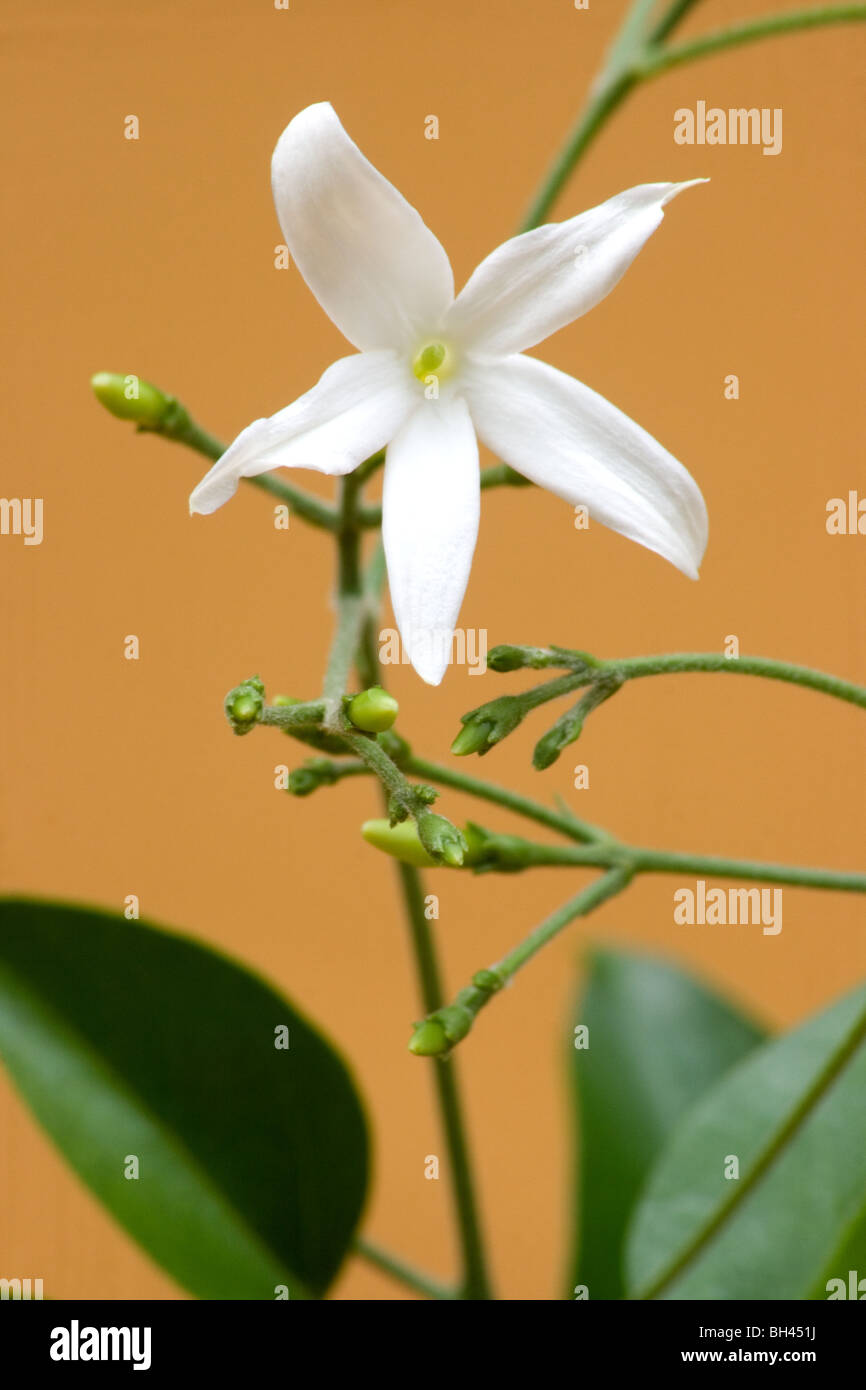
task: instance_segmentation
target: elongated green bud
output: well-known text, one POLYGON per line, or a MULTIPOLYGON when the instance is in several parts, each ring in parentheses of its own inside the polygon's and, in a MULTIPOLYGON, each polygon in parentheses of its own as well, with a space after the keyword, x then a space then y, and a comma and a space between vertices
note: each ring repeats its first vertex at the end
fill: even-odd
POLYGON ((118 418, 132 421, 142 426, 157 428, 176 404, 174 400, 156 387, 132 374, 126 375, 104 372, 98 372, 91 379, 91 386, 97 399, 111 413, 118 418))
POLYGON ((308 796, 323 786, 334 785, 338 779, 338 768, 330 759, 311 759, 305 764, 289 773, 288 789, 289 793, 298 797, 308 796))
POLYGON ((481 720, 477 722, 467 722, 457 735, 452 743, 450 752, 458 756, 465 756, 479 752, 487 746, 490 733, 494 730, 492 721, 481 720))
POLYGON ((533 665, 534 660, 540 653, 540 649, 508 644, 501 644, 494 647, 488 652, 487 663, 489 668, 500 673, 512 671, 533 665))
POLYGON ((453 1046, 468 1034, 474 1022, 474 1012, 458 1002, 443 1007, 417 1025, 409 1044, 409 1049, 413 1054, 421 1056, 445 1056, 453 1046))
POLYGON ((398 716, 399 706, 395 698, 379 686, 373 686, 357 695, 349 703, 347 712, 349 720, 358 728, 365 732, 380 733, 390 729, 398 716))
POLYGON ((387 819, 373 819, 365 822, 361 828, 362 836, 368 843, 403 862, 418 867, 435 867, 437 862, 427 851, 421 841, 415 822, 408 819, 392 827, 387 819))
POLYGON ((449 1051, 451 1045, 442 1025, 436 1018, 425 1020, 417 1026, 408 1045, 409 1051, 418 1056, 442 1056, 449 1051))

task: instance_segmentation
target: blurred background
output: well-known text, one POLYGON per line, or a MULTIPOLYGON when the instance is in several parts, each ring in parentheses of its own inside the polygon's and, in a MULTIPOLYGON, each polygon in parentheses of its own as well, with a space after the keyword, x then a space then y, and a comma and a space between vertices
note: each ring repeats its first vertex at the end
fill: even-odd
MULTIPOLYGON (((44 497, 44 543, 0 537, 3 597, 2 890, 63 897, 119 910, 136 893, 143 917, 181 929, 238 956, 277 982, 350 1056, 375 1132, 375 1176, 365 1231, 444 1277, 455 1268, 447 1180, 425 1181, 424 1156, 443 1153, 426 1069, 405 1047, 417 1004, 392 869, 357 833, 379 806, 373 785, 359 779, 299 802, 273 789, 274 765, 302 761, 303 749, 272 731, 234 740, 221 713, 225 690, 258 670, 272 693, 317 694, 331 630, 329 538, 297 522, 275 531, 270 501, 249 487, 213 518, 188 518, 187 494, 208 465, 192 453, 114 421, 92 401, 87 378, 98 369, 138 374, 180 397, 203 426, 224 439, 303 392, 346 346, 293 269, 277 270, 268 162, 278 134, 300 107, 327 98, 368 157, 416 204, 450 254, 459 286, 486 253, 511 233, 576 112, 625 7, 619 0, 534 0, 391 0, 271 3, 77 0, 60 8, 5 3, 0 71, 6 100, 4 496, 44 497), (123 659, 126 635, 139 636, 140 660, 123 659), (124 118, 135 114, 141 138, 124 139, 124 118), (423 138, 429 114, 439 117, 439 140, 423 138)), ((460 623, 497 641, 556 642, 607 656, 722 647, 733 633, 743 652, 793 660, 866 681, 866 538, 826 534, 826 501, 865 486, 860 445, 863 202, 862 31, 851 27, 780 38, 669 73, 636 93, 595 143, 552 214, 566 218, 637 182, 712 177, 676 204, 614 294, 538 353, 589 383, 654 433, 695 475, 709 503, 711 540, 699 584, 600 526, 577 532, 568 505, 535 489, 486 493, 478 553, 460 623), (783 108, 784 150, 675 145, 674 111, 697 104, 783 108), (739 376, 740 400, 725 400, 724 377, 739 376)), ((774 1027, 795 1023, 864 976, 864 903, 854 896, 784 889, 784 931, 673 924, 673 878, 646 879, 546 950, 485 1013, 459 1052, 498 1290, 506 1298, 547 1299, 560 1294, 568 1220, 562 1216, 571 1160, 565 1070, 584 942, 598 940, 673 955, 774 1027)), ((845 868, 863 867, 863 712, 812 693, 767 682, 696 675, 635 682, 591 718, 581 741, 544 775, 530 769, 531 746, 560 708, 546 710, 471 771, 573 809, 633 840, 664 847, 845 868), (575 764, 588 765, 590 789, 573 789, 575 764)), ((184 1298, 78 1185, 0 1076, 0 1244, 5 1272, 44 1278, 46 1297, 184 1298)), ((501 954, 585 881, 579 872, 547 870, 520 877, 430 876, 450 994, 501 954)), ((390 670, 404 733, 423 755, 447 761, 460 714, 521 680, 454 668, 435 691, 404 667, 390 670)), ((702 0, 681 36, 789 5, 767 0, 702 0)), ((348 1262, 334 1296, 376 1300, 411 1296, 357 1261, 348 1262)), ((511 817, 444 792, 442 813, 520 832, 511 817)), ((301 481, 328 496, 332 483, 308 474, 301 481)))

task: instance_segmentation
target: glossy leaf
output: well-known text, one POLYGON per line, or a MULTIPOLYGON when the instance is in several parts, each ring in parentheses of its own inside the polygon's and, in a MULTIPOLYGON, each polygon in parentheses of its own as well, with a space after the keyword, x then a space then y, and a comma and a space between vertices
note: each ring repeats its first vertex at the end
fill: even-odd
POLYGON ((0 905, 0 1054, 24 1099, 79 1175, 140 1244, 191 1293, 208 1299, 273 1299, 282 1285, 293 1299, 323 1294, 345 1254, 361 1210, 367 1176, 367 1142, 362 1111, 350 1077, 334 1050, 284 998, 241 965, 196 942, 148 925, 56 903, 1 900, 0 905))
POLYGON ((589 1046, 571 1050, 578 1120, 578 1206, 569 1298, 576 1285, 586 1285, 591 1299, 621 1299, 625 1296, 622 1264, 624 1235, 629 1214, 651 1165, 677 1121, 708 1087, 764 1038, 759 1028, 698 982, 670 963, 642 955, 604 950, 592 953, 587 987, 576 1012, 576 1025, 587 1025, 589 1046))
POLYGON ((628 1283, 632 1297, 726 1300, 826 1298, 825 1283, 832 1274, 847 1275, 849 1257, 864 1250, 862 1224, 866 1198, 866 989, 861 988, 806 1024, 756 1051, 698 1102, 675 1133, 648 1182, 627 1240, 628 1283))

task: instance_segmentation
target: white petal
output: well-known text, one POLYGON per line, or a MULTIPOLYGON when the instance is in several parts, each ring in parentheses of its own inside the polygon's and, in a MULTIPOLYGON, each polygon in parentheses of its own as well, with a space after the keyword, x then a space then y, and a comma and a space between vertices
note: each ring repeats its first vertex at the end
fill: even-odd
POLYGON ((703 497, 689 473, 649 434, 601 396, 573 378, 533 358, 517 355, 487 362, 467 364, 462 384, 479 438, 517 471, 573 504, 587 506, 591 520, 602 523, 666 558, 690 578, 696 578, 707 540, 707 515, 703 497))
POLYGON ((416 385, 404 362, 394 352, 382 351, 351 355, 333 362, 312 389, 271 417, 259 419, 243 430, 190 495, 190 512, 210 514, 235 495, 240 478, 253 477, 278 467, 307 468, 335 475, 346 474, 388 443, 417 403, 416 385))
POLYGON ((452 395, 437 402, 423 401, 387 449, 383 493, 383 534, 392 604, 405 650, 418 674, 429 684, 438 685, 448 665, 453 634, 469 576, 479 525, 480 497, 477 443, 465 401, 452 395))
POLYGON ((361 349, 408 346, 437 327, 454 294, 453 276, 446 252, 419 215, 390 182, 375 169, 347 135, 330 103, 319 103, 305 108, 292 120, 279 139, 272 159, 272 187, 278 215, 288 249, 314 295, 343 334, 361 349))
POLYGON ((466 347, 493 354, 511 354, 532 346, 588 311, 612 290, 663 217, 663 206, 681 191, 705 179, 682 183, 660 183, 637 186, 566 222, 543 225, 504 243, 480 264, 458 296, 446 319, 446 328, 466 347))

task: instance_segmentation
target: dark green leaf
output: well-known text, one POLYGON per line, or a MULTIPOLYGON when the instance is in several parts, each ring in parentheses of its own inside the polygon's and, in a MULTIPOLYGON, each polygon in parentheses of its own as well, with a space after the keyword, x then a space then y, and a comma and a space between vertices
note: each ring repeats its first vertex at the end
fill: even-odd
POLYGON ((627 1238, 628 1285, 633 1297, 722 1300, 825 1298, 824 1284, 831 1274, 847 1275, 849 1257, 863 1258, 862 1224, 866 1192, 866 991, 863 987, 796 1030, 756 1051, 701 1099, 678 1128, 650 1178, 627 1238), (725 1177, 735 1159, 740 1176, 725 1177))
POLYGON ((140 923, 62 904, 5 900, 0 901, 0 1053, 26 1102, 86 1184, 146 1250, 192 1293, 210 1299, 273 1299, 278 1285, 287 1285, 291 1298, 318 1297, 326 1289, 347 1249, 362 1206, 367 1175, 367 1144, 363 1115, 350 1076, 330 1046, 284 998, 240 965, 189 939, 140 923), (123 1176, 130 1155, 138 1158, 139 1179, 123 1176), (277 1049, 275 1029, 289 1029, 289 1048, 277 1049))
POLYGON ((624 1295, 622 1264, 624 1231, 639 1189, 670 1131, 689 1106, 715 1081, 764 1037, 758 1028, 692 978, 664 961, 628 953, 601 951, 593 953, 587 986, 575 1022, 589 1026, 589 1048, 572 1050, 572 1072, 577 1092, 579 1161, 576 1245, 569 1288, 585 1284, 592 1299, 623 1299, 624 1295))

